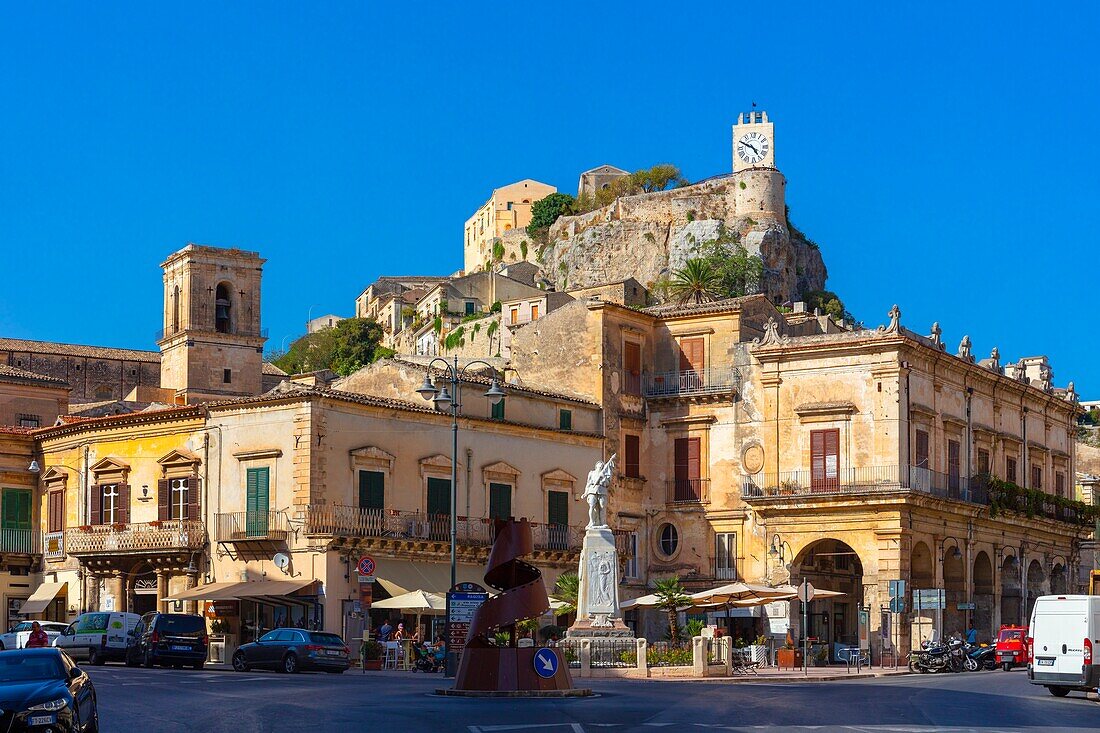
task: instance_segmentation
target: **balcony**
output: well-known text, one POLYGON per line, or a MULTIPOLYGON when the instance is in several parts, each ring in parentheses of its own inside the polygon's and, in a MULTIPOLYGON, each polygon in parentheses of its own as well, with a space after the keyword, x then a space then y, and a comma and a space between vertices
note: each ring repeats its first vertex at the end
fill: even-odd
POLYGON ((205 530, 201 521, 173 520, 156 522, 88 526, 64 530, 62 550, 70 555, 145 553, 186 550, 191 551, 201 549, 205 543, 205 530))
MULTIPOLYGON (((428 515, 424 513, 395 510, 370 509, 344 505, 310 505, 304 509, 301 517, 307 536, 376 538, 403 541, 450 542, 450 516, 445 514, 428 515)), ((535 551, 558 552, 579 552, 583 539, 583 529, 568 525, 554 525, 531 522, 534 547, 535 551)), ((460 547, 489 548, 495 539, 492 519, 458 517, 456 539, 460 547)))
POLYGON ((286 541, 290 533, 289 523, 285 512, 272 511, 252 511, 221 513, 215 514, 215 541, 221 543, 286 541))
POLYGON ((647 399, 667 399, 708 397, 712 398, 733 394, 740 386, 740 374, 737 369, 731 366, 704 369, 676 371, 644 375, 644 394, 647 399))
POLYGON ((11 554, 40 554, 40 549, 38 539, 38 533, 30 529, 2 529, 0 533, 0 552, 11 554))
POLYGON ((667 503, 704 503, 709 501, 709 487, 710 479, 697 478, 695 479, 675 479, 666 481, 667 503))

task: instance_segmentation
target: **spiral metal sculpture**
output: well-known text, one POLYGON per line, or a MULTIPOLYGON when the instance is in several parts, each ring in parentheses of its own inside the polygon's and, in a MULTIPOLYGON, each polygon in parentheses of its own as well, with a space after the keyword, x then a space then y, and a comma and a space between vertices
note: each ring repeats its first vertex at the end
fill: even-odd
POLYGON ((572 685, 567 665, 558 650, 553 650, 558 657, 558 672, 550 679, 536 674, 533 662, 536 648, 516 646, 515 626, 520 621, 541 616, 550 606, 541 571, 521 558, 534 552, 530 525, 527 519, 513 520, 495 521, 496 537, 490 553, 484 577, 485 583, 500 593, 484 602, 473 617, 456 677, 456 690, 541 690, 570 689, 572 685), (510 646, 498 646, 489 639, 501 631, 509 634, 510 646))

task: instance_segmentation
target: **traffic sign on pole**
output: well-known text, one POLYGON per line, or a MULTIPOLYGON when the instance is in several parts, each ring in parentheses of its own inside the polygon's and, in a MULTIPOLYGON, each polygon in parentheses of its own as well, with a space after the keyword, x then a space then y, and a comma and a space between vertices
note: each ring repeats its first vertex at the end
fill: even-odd
POLYGON ((362 576, 372 576, 375 574, 376 566, 375 561, 369 556, 364 555, 359 560, 357 566, 358 574, 362 576))
POLYGON ((536 673, 541 677, 545 679, 553 678, 557 672, 558 668, 558 658, 553 649, 543 647, 536 652, 533 658, 533 666, 536 673))
POLYGON ((814 586, 807 581, 803 581, 798 590, 798 597, 803 603, 807 603, 813 600, 815 592, 814 586))

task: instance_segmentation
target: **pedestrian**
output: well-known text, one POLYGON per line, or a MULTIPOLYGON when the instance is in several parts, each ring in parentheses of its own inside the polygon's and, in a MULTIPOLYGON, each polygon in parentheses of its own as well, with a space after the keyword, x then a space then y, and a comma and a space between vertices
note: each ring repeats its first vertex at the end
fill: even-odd
POLYGON ((388 618, 383 623, 379 630, 379 642, 387 642, 391 640, 393 633, 393 629, 388 618))
POLYGON ((405 640, 407 636, 403 622, 399 622, 395 634, 393 635, 394 640, 401 641, 405 640))
POLYGON ((967 630, 966 637, 966 643, 973 645, 977 643, 977 632, 972 622, 967 630))
POLYGON ((32 629, 24 648, 42 648, 50 646, 50 642, 48 636, 37 621, 32 622, 32 629))

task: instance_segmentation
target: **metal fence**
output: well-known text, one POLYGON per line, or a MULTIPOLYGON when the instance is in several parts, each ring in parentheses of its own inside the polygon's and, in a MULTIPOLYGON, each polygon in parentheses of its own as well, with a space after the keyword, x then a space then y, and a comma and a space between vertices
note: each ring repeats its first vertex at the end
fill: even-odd
POLYGON ((620 668, 635 667, 637 663, 637 645, 634 639, 610 639, 592 639, 590 646, 590 662, 592 668, 620 668))
POLYGON ((646 398, 656 398, 731 393, 740 386, 740 374, 736 368, 730 366, 713 368, 681 370, 645 375, 644 382, 644 390, 646 398))
POLYGON ((746 499, 791 496, 840 494, 858 494, 907 490, 980 504, 989 503, 988 480, 986 476, 965 477, 956 474, 935 472, 921 467, 889 465, 885 466, 851 467, 830 472, 805 470, 744 475, 742 479, 742 496, 746 499))
POLYGON ((702 503, 708 501, 710 479, 702 478, 694 479, 674 479, 666 481, 667 501, 671 503, 702 503))
POLYGON ((693 666, 693 651, 690 643, 681 642, 676 644, 666 641, 660 641, 650 644, 647 650, 647 665, 652 666, 693 666))

